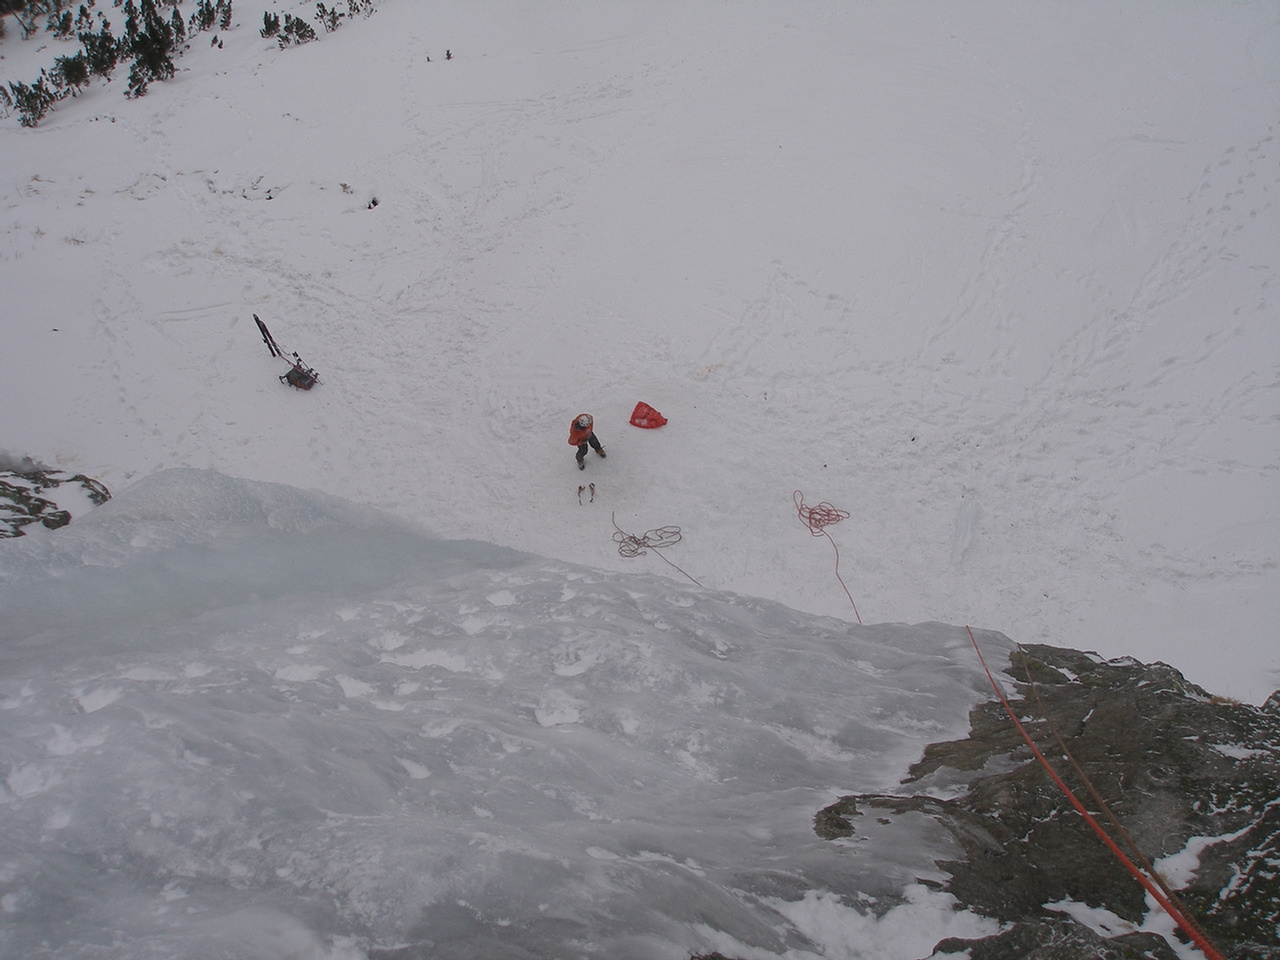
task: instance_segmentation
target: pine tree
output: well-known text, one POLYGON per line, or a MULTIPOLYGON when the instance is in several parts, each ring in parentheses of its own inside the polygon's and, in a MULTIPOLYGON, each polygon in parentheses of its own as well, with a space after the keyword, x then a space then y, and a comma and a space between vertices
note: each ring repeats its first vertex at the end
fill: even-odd
POLYGON ((190 30, 193 34, 210 29, 215 21, 216 15, 213 5, 209 0, 199 0, 196 9, 192 14, 189 23, 190 30))
POLYGON ((127 95, 134 98, 144 96, 150 83, 157 80, 163 81, 172 78, 177 70, 170 55, 176 44, 172 22, 166 20, 158 13, 154 0, 141 0, 141 7, 135 7, 132 0, 127 0, 125 5, 126 15, 126 38, 133 61, 130 72, 127 95))
POLYGON ((327 33, 332 32, 337 29, 344 14, 340 13, 336 8, 329 8, 322 2, 316 2, 317 18, 327 33))
POLYGON ((90 73, 88 64, 85 54, 81 51, 70 57, 64 56, 57 58, 54 65, 53 82, 59 89, 69 91, 72 96, 77 95, 81 87, 85 85, 90 79, 90 73))
POLYGON ((50 88, 46 82, 48 78, 46 73, 43 69, 39 78, 35 84, 10 83, 9 87, 12 94, 12 101, 19 114, 19 121, 22 126, 36 127, 53 105, 61 98, 57 91, 50 88))
POLYGON ((97 33, 86 31, 78 35, 83 48, 87 66, 91 75, 109 79, 118 62, 120 53, 120 43, 111 32, 111 24, 103 17, 100 21, 100 29, 97 33))
POLYGON ((300 45, 316 40, 317 34, 309 22, 285 13, 278 41, 282 49, 291 44, 300 45))

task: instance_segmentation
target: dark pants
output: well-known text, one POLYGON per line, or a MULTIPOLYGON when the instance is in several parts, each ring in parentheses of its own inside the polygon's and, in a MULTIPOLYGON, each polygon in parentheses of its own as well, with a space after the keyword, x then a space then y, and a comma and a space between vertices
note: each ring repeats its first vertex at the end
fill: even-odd
POLYGON ((576 458, 579 462, 583 461, 587 453, 589 446, 598 452, 602 451, 602 445, 593 432, 588 436, 587 441, 578 446, 576 458))

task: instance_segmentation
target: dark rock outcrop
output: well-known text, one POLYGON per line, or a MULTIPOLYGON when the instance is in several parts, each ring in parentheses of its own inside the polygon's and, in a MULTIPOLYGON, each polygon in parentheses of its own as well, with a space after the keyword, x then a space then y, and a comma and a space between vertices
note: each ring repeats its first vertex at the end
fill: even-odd
POLYGON ((0 462, 0 539, 24 536, 24 526, 37 522, 50 529, 56 529, 70 523, 73 514, 60 502, 72 488, 77 488, 79 503, 87 499, 91 505, 99 505, 110 499, 110 493, 103 484, 82 474, 69 475, 42 467, 25 459, 16 463, 0 462))
MULTIPOLYGON (((1175 896, 1223 956, 1253 960, 1280 957, 1280 694, 1260 708, 1213 697, 1164 664, 1144 665, 1131 659, 1104 661, 1093 654, 1029 644, 1013 654, 1008 671, 1022 697, 1010 701, 1033 741, 1089 812, 1135 864, 1149 863, 1191 847, 1200 853, 1193 877, 1175 896)), ((1144 932, 1105 937, 1051 906, 1065 901, 1106 910, 1135 925, 1147 913, 1146 892, 1076 810, 1027 747, 1002 705, 996 700, 973 708, 968 740, 930 745, 905 782, 921 794, 847 796, 816 814, 815 829, 824 839, 855 835, 860 808, 875 809, 878 817, 922 813, 944 827, 963 851, 964 857, 938 864, 950 877, 944 888, 971 910, 1007 924, 1001 935, 974 941, 942 941, 934 956, 968 951, 972 960, 1083 960, 1102 957, 1167 959, 1176 955, 1162 937, 1144 932), (942 800, 927 793, 938 777, 954 784, 957 770, 969 775, 965 795, 942 800)))

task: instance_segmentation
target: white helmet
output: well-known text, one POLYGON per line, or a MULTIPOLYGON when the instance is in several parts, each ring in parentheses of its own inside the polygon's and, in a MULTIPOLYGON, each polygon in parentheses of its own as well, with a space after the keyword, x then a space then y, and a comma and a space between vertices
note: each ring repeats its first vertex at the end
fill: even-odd
POLYGON ((586 414, 583 414, 578 417, 576 422, 578 427, 581 429, 587 429, 591 427, 592 423, 592 419, 590 415, 586 414))

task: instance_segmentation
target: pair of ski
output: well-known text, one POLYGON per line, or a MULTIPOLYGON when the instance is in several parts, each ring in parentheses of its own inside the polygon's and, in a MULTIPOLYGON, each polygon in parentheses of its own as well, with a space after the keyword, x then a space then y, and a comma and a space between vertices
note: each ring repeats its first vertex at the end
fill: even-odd
POLYGON ((273 357, 278 357, 291 365, 290 371, 278 377, 281 382, 301 390, 309 390, 321 380, 316 371, 303 362, 297 352, 293 352, 291 361, 286 357, 282 348, 278 345, 262 320, 254 313, 254 319, 261 334, 273 357))
POLYGON ((578 501, 581 506, 584 503, 582 497, 584 492, 589 490, 590 496, 588 503, 594 502, 595 492, 596 485, 592 482, 587 485, 578 485, 578 501))

